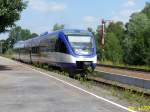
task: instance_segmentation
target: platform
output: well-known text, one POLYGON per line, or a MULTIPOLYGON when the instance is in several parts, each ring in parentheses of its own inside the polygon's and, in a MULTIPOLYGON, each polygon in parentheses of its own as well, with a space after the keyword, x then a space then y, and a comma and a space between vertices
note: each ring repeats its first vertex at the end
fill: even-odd
POLYGON ((17 62, 1 57, 0 58, 0 112, 128 112, 126 107, 96 95, 81 88, 73 85, 72 84, 54 77, 52 71, 49 75, 45 73, 45 74, 40 71, 36 70, 33 69, 33 68, 17 62))

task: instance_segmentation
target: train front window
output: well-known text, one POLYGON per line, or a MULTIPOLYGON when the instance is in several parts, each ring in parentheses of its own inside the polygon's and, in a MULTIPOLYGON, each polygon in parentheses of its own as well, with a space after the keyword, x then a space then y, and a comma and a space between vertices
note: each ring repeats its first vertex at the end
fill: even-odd
POLYGON ((93 43, 93 37, 89 36, 68 36, 68 41, 69 41, 72 48, 75 54, 82 55, 88 55, 92 53, 93 43))

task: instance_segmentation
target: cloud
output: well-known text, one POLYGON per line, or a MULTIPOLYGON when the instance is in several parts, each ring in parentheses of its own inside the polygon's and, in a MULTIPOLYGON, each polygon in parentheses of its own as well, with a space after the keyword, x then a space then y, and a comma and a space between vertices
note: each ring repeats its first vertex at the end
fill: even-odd
POLYGON ((37 11, 44 12, 58 12, 63 11, 67 8, 66 4, 62 3, 58 3, 53 1, 50 2, 45 0, 29 0, 29 4, 31 8, 37 11))
POLYGON ((128 10, 127 8, 123 8, 123 9, 121 9, 121 10, 115 13, 114 11, 113 14, 114 14, 113 19, 118 21, 120 18, 121 20, 125 20, 126 18, 130 17, 130 16, 135 10, 129 8, 128 10), (121 19, 122 18, 122 19, 121 19), (124 18, 124 19, 123 19, 124 18))
POLYGON ((84 16, 83 18, 83 22, 81 23, 85 29, 86 26, 86 28, 89 27, 95 28, 96 25, 97 27, 98 22, 98 18, 93 16, 84 16))
POLYGON ((115 14, 115 11, 113 11, 114 17, 113 15, 112 20, 117 21, 123 21, 125 23, 129 21, 131 14, 135 12, 139 12, 141 10, 137 9, 136 9, 135 5, 136 7, 136 1, 138 0, 125 0, 127 1, 122 4, 122 8, 117 12, 115 14))
POLYGON ((139 11, 138 9, 124 9, 120 10, 117 14, 112 17, 112 20, 117 21, 121 21, 125 23, 129 21, 131 15, 136 12, 140 12, 139 11))
POLYGON ((136 0, 126 0, 128 1, 124 3, 124 7, 132 7, 136 5, 136 0))
POLYGON ((84 22, 88 23, 92 23, 98 20, 97 19, 97 18, 93 16, 86 16, 83 18, 84 22))
POLYGON ((120 11, 119 14, 119 15, 124 17, 128 17, 136 10, 131 9, 124 9, 120 11))

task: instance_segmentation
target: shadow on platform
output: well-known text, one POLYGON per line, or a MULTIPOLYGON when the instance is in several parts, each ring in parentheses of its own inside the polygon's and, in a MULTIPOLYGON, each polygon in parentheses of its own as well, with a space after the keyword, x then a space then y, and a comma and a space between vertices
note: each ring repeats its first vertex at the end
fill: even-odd
POLYGON ((13 70, 9 67, 4 65, 0 65, 0 71, 9 70, 13 70))

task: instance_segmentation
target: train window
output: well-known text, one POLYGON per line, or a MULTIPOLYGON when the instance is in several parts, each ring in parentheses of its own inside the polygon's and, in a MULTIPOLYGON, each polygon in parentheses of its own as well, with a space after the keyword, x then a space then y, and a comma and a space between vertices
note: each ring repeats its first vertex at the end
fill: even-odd
POLYGON ((50 38, 50 40, 48 44, 48 48, 50 49, 50 52, 55 52, 55 47, 58 36, 57 34, 53 35, 52 35, 48 38, 50 38))
POLYGON ((55 35, 48 35, 50 36, 44 39, 40 42, 40 51, 43 52, 55 52, 55 46, 57 38, 57 37, 56 33, 55 35))
POLYGON ((59 52, 59 47, 60 41, 58 39, 55 44, 55 52, 59 52))
POLYGON ((63 41, 61 41, 60 48, 60 52, 65 53, 67 53, 67 49, 66 46, 63 41))
POLYGON ((55 46, 55 50, 56 52, 67 53, 67 49, 66 46, 62 40, 58 39, 56 42, 55 46))
POLYGON ((48 52, 49 50, 47 46, 44 46, 40 47, 40 52, 48 52))
POLYGON ((32 47, 32 53, 39 53, 39 47, 32 47))

